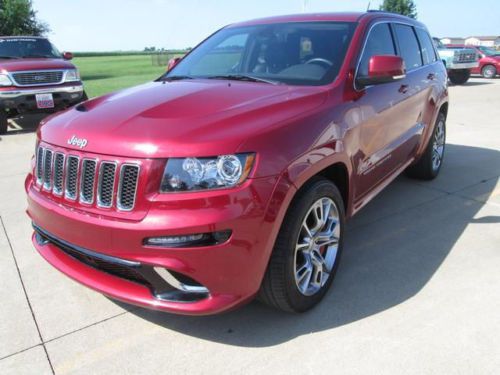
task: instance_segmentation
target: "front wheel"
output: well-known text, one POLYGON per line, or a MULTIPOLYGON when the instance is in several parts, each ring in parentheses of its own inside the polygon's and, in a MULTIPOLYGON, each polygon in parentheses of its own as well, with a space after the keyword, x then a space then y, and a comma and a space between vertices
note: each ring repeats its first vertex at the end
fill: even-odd
POLYGON ((496 76, 497 72, 496 67, 492 65, 486 65, 482 68, 481 73, 484 78, 493 78, 496 76))
POLYGON ((1 111, 0 112, 0 136, 1 134, 5 134, 7 133, 8 125, 8 119, 6 115, 6 114, 1 111))
POLYGON ((305 185, 297 194, 288 210, 277 238, 259 294, 258 298, 265 303, 281 310, 292 312, 303 312, 309 310, 322 300, 330 286, 337 270, 342 249, 345 217, 343 201, 340 193, 336 186, 328 180, 321 178, 315 178, 305 185))
POLYGON ((419 161, 415 164, 407 169, 407 174, 411 177, 426 180, 431 180, 437 177, 441 168, 444 156, 446 135, 446 119, 444 113, 439 113, 433 132, 431 139, 419 161))
POLYGON ((469 80, 470 76, 470 70, 466 69, 459 69, 455 70, 451 70, 448 74, 448 76, 450 80, 453 84, 460 85, 464 84, 469 80))

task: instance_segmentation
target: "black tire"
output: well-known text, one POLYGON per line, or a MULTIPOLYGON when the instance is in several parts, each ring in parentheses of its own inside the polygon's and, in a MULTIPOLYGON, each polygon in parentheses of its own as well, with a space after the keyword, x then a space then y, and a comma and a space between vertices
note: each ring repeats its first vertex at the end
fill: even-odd
POLYGON ((8 125, 8 119, 6 115, 6 114, 1 111, 0 112, 0 136, 1 134, 5 134, 7 133, 8 125))
POLYGON ((443 113, 439 113, 433 131, 432 135, 426 148, 423 155, 421 157, 418 162, 408 168, 406 174, 410 177, 425 180, 431 180, 437 177, 442 166, 446 144, 446 118, 443 113), (443 137, 442 151, 439 164, 436 168, 433 158, 433 155, 435 155, 436 135, 440 126, 442 124, 444 133, 443 137))
POLYGON ((343 245, 343 237, 345 220, 344 205, 340 192, 334 184, 328 180, 319 177, 313 179, 300 189, 287 211, 275 244, 259 293, 257 298, 262 302, 272 307, 289 312, 304 312, 310 309, 320 302, 330 287, 338 267, 343 245), (302 230, 302 224, 313 205, 323 198, 332 201, 337 208, 339 229, 338 234, 338 241, 333 266, 325 283, 313 295, 306 295, 301 292, 296 281, 296 271, 295 267, 296 257, 296 245, 302 230))
POLYGON ((457 69, 455 70, 451 70, 448 74, 448 76, 450 80, 453 84, 460 85, 465 84, 469 79, 471 74, 469 69, 457 69))
POLYGON ((86 91, 83 91, 83 92, 81 100, 82 102, 88 100, 88 97, 86 91))
POLYGON ((484 78, 493 78, 496 76, 497 72, 496 67, 492 65, 488 64, 489 65, 486 65, 482 68, 481 73, 484 78))

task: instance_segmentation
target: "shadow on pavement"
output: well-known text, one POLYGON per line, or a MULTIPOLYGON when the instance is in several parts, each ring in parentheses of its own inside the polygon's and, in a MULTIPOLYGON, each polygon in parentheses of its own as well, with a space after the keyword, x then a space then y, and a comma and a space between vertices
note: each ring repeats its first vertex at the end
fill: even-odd
POLYGON ((34 114, 32 115, 25 115, 14 118, 9 125, 8 132, 0 137, 7 137, 19 134, 34 132, 36 131, 41 120, 49 114, 34 114))
MULTIPOLYGON (((192 317, 180 316, 138 308, 131 311, 135 315, 166 328, 203 339, 242 347, 262 347, 276 345, 302 335, 339 327, 368 317, 401 304, 417 294, 438 271, 442 263, 469 224, 496 223, 500 221, 498 216, 475 217, 494 188, 496 180, 481 183, 475 176, 463 181, 461 188, 475 185, 475 196, 482 200, 465 199, 452 194, 444 194, 439 198, 406 210, 390 217, 347 231, 344 255, 337 276, 323 302, 310 312, 300 315, 282 313, 255 302, 234 311, 219 315, 204 317, 192 317)), ((495 150, 457 145, 448 145, 448 151, 440 178, 448 176, 451 171, 467 173, 467 169, 463 170, 459 166, 473 167, 480 160, 483 168, 491 168, 497 177, 500 164, 500 152, 495 150)), ((398 199, 405 199, 404 195, 393 197, 394 205, 398 199)), ((385 197, 390 203, 392 198, 385 197)), ((362 210, 358 215, 364 215, 362 210)))

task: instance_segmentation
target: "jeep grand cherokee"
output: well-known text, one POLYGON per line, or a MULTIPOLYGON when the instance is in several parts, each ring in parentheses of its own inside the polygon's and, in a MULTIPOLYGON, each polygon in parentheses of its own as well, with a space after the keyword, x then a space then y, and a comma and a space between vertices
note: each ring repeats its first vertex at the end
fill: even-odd
POLYGON ((29 204, 28 212, 34 227, 33 244, 43 258, 69 277, 112 298, 149 308, 185 314, 211 314, 234 308, 256 297, 281 310, 299 312, 308 310, 321 300, 333 282, 343 248, 345 220, 355 214, 403 171, 418 178, 431 179, 438 175, 443 161, 448 100, 446 71, 423 24, 409 18, 381 12, 298 15, 263 19, 230 25, 210 36, 156 81, 84 102, 42 123, 37 134, 36 154, 25 183, 29 204))

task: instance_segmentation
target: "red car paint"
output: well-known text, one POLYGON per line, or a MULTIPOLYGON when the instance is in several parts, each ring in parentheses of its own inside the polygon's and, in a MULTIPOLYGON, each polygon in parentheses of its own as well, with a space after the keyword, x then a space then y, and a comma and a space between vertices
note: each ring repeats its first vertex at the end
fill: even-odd
MULTIPOLYGON (((258 291, 283 218, 296 192, 308 180, 329 166, 337 164, 345 171, 346 186, 343 192, 348 217, 353 215, 421 155, 429 139, 439 111, 446 107, 448 98, 445 67, 438 61, 409 72, 402 80, 361 89, 355 87, 354 80, 358 60, 371 25, 378 22, 403 22, 422 27, 418 22, 394 15, 373 12, 361 14, 355 13, 286 16, 247 22, 242 25, 266 24, 303 21, 351 21, 357 25, 338 76, 332 83, 318 86, 271 85, 255 82, 232 82, 202 79, 150 83, 89 101, 80 108, 70 109, 43 122, 37 133, 38 143, 56 152, 118 162, 132 162, 140 165, 136 204, 132 211, 126 212, 73 202, 45 190, 36 184, 33 172, 27 176, 25 184, 29 202, 28 213, 34 224, 55 238, 83 249, 148 266, 163 267, 193 279, 209 289, 209 296, 193 302, 181 302, 156 298, 146 286, 99 270, 71 257, 59 246, 34 235, 33 244, 40 254, 55 267, 77 281, 113 298, 148 308, 193 315, 212 314, 233 308, 252 299, 258 291), (248 180, 234 188, 206 191, 160 194, 159 187, 166 160, 173 157, 205 157, 254 151, 256 158, 248 180), (227 242, 211 246, 184 248, 157 248, 144 245, 144 239, 157 236, 173 236, 229 230, 233 233, 227 242), (89 141, 84 149, 67 143, 75 136, 89 141)), ((376 70, 399 70, 398 59, 381 59, 376 70)))
POLYGON ((480 49, 475 46, 471 45, 447 45, 447 47, 452 48, 456 47, 465 48, 469 48, 474 49, 477 53, 479 57, 479 66, 471 69, 471 73, 476 74, 482 74, 482 71, 485 66, 490 65, 494 66, 496 68, 497 76, 500 72, 500 55, 492 56, 487 55, 480 49))

